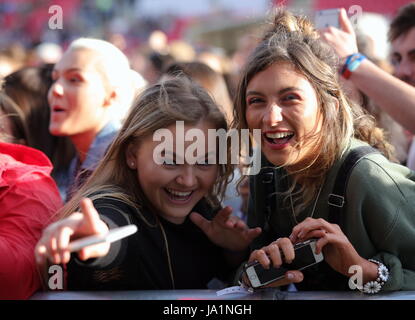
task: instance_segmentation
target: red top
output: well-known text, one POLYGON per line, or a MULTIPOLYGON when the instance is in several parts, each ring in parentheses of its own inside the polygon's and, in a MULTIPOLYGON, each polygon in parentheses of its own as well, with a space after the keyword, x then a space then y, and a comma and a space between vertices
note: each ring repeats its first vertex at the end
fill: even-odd
POLYGON ((28 299, 41 285, 35 263, 34 248, 41 235, 44 228, 52 219, 57 210, 62 206, 62 202, 58 190, 54 181, 50 176, 52 165, 47 157, 40 151, 20 145, 10 144, 0 142, 0 299, 28 299))

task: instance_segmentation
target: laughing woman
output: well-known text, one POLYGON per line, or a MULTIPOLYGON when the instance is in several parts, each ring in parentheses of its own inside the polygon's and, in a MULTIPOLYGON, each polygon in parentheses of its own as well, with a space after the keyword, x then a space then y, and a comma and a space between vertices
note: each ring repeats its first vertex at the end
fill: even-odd
MULTIPOLYGON (((176 136, 176 122, 184 123, 184 136, 194 128, 203 133, 202 143, 207 147, 208 129, 228 129, 225 118, 205 91, 187 80, 174 79, 154 86, 144 91, 133 107, 121 130, 95 172, 60 212, 61 219, 46 229, 36 249, 36 255, 40 265, 46 258, 53 263, 68 263, 68 289, 177 289, 205 288, 213 277, 224 279, 235 264, 235 253, 227 257, 231 251, 245 252, 253 238, 261 232, 259 228, 249 230, 244 223, 231 215, 230 207, 219 210, 218 204, 233 168, 230 164, 210 164, 217 153, 216 147, 204 154, 196 154, 197 162, 192 164, 183 155, 173 153, 183 141, 173 139, 172 149, 159 150, 160 142, 152 136, 157 129, 164 129, 176 136), (104 244, 86 247, 71 259, 67 244, 72 240, 85 236, 106 234, 110 228, 134 223, 138 228, 137 234, 110 245, 104 244), (76 212, 81 202, 81 212, 76 212)), ((191 142, 183 142, 186 149, 191 142)))
MULTIPOLYGON (((247 225, 264 228, 261 236, 254 240, 250 261, 257 260, 266 268, 270 266, 279 267, 284 262, 290 263, 295 257, 293 244, 317 237, 317 252, 324 252, 325 262, 303 272, 295 270, 286 273, 286 278, 272 285, 278 286, 292 282, 301 290, 348 290, 350 266, 361 266, 363 286, 359 286, 361 290, 367 293, 396 290, 415 290, 415 173, 404 167, 388 161, 388 144, 384 141, 382 132, 374 125, 373 120, 347 99, 341 89, 337 79, 337 60, 331 50, 322 43, 308 21, 280 10, 276 16, 272 27, 255 50, 242 75, 237 94, 237 106, 240 128, 262 129, 261 144, 263 159, 262 172, 250 180, 250 207, 247 225)), ((247 278, 242 277, 248 286, 247 278)))

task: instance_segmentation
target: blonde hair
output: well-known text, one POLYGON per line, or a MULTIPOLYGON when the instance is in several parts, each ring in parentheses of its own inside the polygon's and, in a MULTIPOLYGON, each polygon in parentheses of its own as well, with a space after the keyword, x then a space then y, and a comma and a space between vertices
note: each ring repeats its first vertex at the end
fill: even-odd
POLYGON ((108 88, 117 88, 118 97, 117 98, 117 104, 110 111, 110 117, 114 119, 123 120, 139 90, 140 90, 147 84, 140 79, 138 82, 137 79, 142 75, 138 75, 137 72, 131 69, 129 61, 125 54, 118 48, 111 43, 103 40, 90 38, 78 38, 69 45, 67 52, 79 50, 90 50, 97 54, 99 59, 100 67, 103 77, 108 88))
MULTIPOLYGON (((96 169, 88 180, 58 214, 60 218, 66 217, 78 209, 80 200, 84 197, 89 197, 93 200, 105 197, 115 198, 132 206, 139 208, 145 204, 149 204, 144 195, 137 179, 136 172, 127 166, 126 152, 129 145, 139 146, 141 141, 150 136, 158 129, 165 128, 176 123, 176 121, 182 121, 186 124, 196 124, 202 121, 209 121, 218 129, 227 129, 227 123, 223 114, 214 103, 209 94, 196 84, 184 78, 177 78, 173 80, 169 80, 152 86, 142 92, 133 105, 131 110, 120 131, 96 169)), ((233 171, 233 166, 229 164, 219 165, 218 177, 210 194, 205 197, 213 205, 219 205, 219 199, 223 197, 225 189, 233 171)), ((146 221, 142 215, 142 219, 146 221)))
MULTIPOLYGON (((246 108, 246 89, 251 79, 258 73, 276 63, 287 62, 293 65, 297 71, 306 77, 315 90, 322 119, 321 131, 308 136, 301 142, 303 146, 308 143, 311 149, 312 159, 306 159, 306 164, 302 169, 291 172, 292 183, 288 190, 287 195, 296 190, 295 197, 296 211, 300 211, 310 204, 317 195, 320 187, 324 182, 326 175, 336 160, 338 160, 353 136, 360 139, 381 150, 388 158, 390 154, 390 147, 384 139, 382 130, 375 126, 374 118, 365 113, 362 108, 348 99, 341 89, 337 79, 338 58, 329 46, 319 40, 318 35, 313 26, 306 18, 294 15, 278 8, 270 27, 264 35, 261 41, 252 54, 240 78, 235 101, 237 120, 237 126, 241 129, 248 127, 245 116, 246 108), (298 191, 296 187, 297 184, 301 185, 298 191)), ((300 142, 295 147, 300 148, 300 142)), ((290 164, 283 165, 288 168, 290 164)))

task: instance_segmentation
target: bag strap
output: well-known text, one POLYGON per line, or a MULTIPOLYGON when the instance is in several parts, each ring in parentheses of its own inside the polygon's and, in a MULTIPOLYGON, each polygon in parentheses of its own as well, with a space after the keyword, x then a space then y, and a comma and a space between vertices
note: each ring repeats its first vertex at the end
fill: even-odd
POLYGON ((337 174, 336 178, 332 192, 328 197, 329 213, 329 222, 337 224, 342 226, 342 217, 343 209, 345 205, 346 201, 346 191, 349 178, 351 173, 353 169, 362 158, 367 155, 373 153, 380 153, 379 150, 369 146, 362 146, 351 150, 342 164, 337 174))

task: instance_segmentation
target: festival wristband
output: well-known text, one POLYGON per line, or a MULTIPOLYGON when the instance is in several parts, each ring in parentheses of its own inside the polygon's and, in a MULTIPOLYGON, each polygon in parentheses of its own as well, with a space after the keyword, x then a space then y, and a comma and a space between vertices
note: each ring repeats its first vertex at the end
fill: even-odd
POLYGON ((342 69, 341 74, 345 79, 349 79, 351 75, 360 65, 366 58, 367 57, 362 54, 358 53, 355 53, 347 57, 346 61, 342 69))

